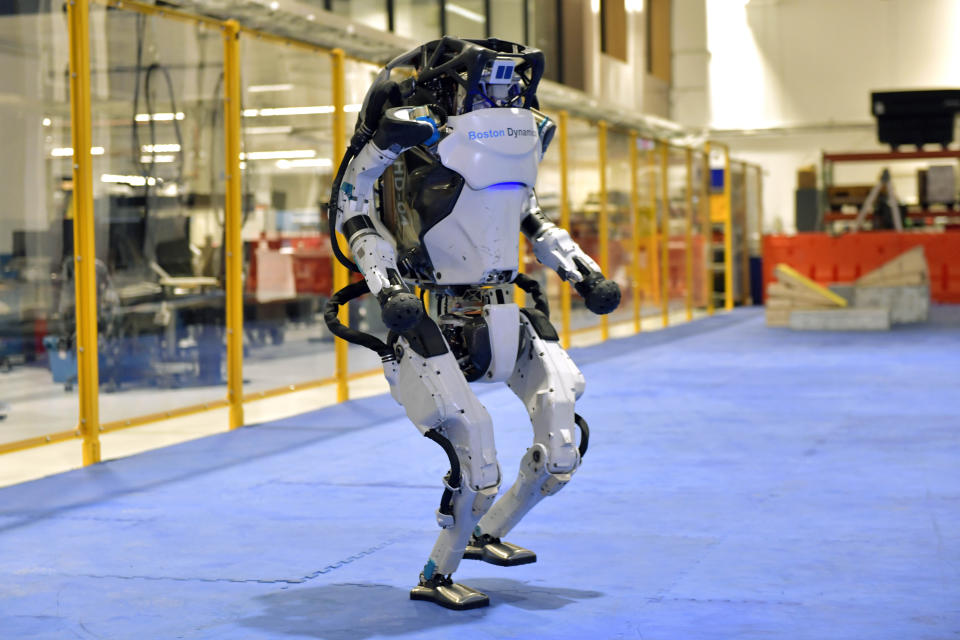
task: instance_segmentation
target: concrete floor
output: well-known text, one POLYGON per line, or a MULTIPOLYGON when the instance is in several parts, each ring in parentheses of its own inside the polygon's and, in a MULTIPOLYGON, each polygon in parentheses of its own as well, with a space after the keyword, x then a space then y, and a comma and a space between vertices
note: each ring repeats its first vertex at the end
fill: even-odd
MULTIPOLYGON (((10 638, 108 637, 113 638, 647 638, 934 639, 960 636, 960 312, 938 307, 930 324, 883 333, 808 334, 766 328, 758 311, 743 311, 573 351, 589 383, 578 409, 592 424, 591 446, 572 484, 538 507, 509 537, 539 552, 538 563, 509 569, 466 561, 456 577, 491 594, 491 608, 457 614, 406 597, 437 533, 433 516, 447 462, 434 444, 418 436, 389 397, 375 397, 138 455, 0 490, 0 598, 0 629, 10 638)), ((482 387, 481 399, 493 415, 506 486, 531 436, 523 409, 507 389, 482 387)))

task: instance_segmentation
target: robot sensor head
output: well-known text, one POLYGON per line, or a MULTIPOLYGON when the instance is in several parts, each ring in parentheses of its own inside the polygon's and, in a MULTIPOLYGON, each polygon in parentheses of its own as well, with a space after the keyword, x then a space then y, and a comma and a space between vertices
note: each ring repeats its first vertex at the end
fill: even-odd
POLYGON ((536 90, 544 70, 544 57, 541 51, 518 44, 492 38, 483 40, 456 39, 448 36, 425 44, 395 59, 387 65, 386 70, 401 67, 414 68, 418 90, 432 93, 432 100, 452 115, 463 114, 479 108, 508 107, 537 108, 536 90))

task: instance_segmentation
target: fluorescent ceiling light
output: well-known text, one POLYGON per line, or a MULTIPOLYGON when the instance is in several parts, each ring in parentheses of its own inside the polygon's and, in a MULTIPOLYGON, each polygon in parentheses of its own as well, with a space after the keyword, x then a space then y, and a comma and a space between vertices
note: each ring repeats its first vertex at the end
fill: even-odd
POLYGON ((469 10, 456 4, 449 3, 445 5, 445 11, 459 15, 469 20, 480 23, 485 23, 485 16, 483 15, 469 10))
MULTIPOLYGON (((277 116, 306 115, 320 115, 331 114, 335 111, 333 105, 313 105, 315 106, 260 108, 261 109, 252 108, 244 109, 241 114, 245 117, 251 117, 264 116, 262 117, 277 116)), ((344 106, 344 112, 359 112, 362 104, 348 104, 344 106)))
POLYGON ((644 0, 626 0, 625 5, 626 11, 629 13, 636 13, 643 12, 644 8, 644 0))
POLYGON ((268 84, 266 85, 254 85, 248 87, 247 91, 251 93, 274 92, 289 91, 293 89, 293 84, 268 84))
POLYGON ((102 174, 101 177, 101 182, 106 183, 127 184, 131 186, 144 186, 145 184, 156 185, 156 179, 152 177, 146 178, 142 176, 130 175, 102 174))
POLYGON ((316 150, 289 150, 267 151, 252 152, 246 153, 241 153, 241 159, 248 160, 255 160, 282 159, 286 160, 293 159, 303 159, 316 157, 316 150))
POLYGON ((168 144, 142 145, 141 150, 146 153, 173 152, 178 152, 181 150, 181 146, 176 143, 168 144))
POLYGON ((172 163, 175 159, 175 155, 143 155, 140 159, 140 163, 172 163))
MULTIPOLYGON (((51 157, 73 157, 73 149, 70 147, 63 147, 61 148, 53 148, 51 151, 51 157)), ((91 155, 103 155, 105 151, 104 147, 94 146, 96 147, 91 147, 91 155)))
POLYGON ((276 166, 281 169, 300 168, 332 168, 333 164, 331 158, 310 158, 308 159, 295 159, 291 160, 281 159, 276 162, 276 166))
POLYGON ((183 112, 172 113, 170 112, 161 112, 159 113, 150 114, 144 113, 136 114, 135 118, 136 122, 148 122, 152 119, 154 121, 172 121, 175 119, 179 121, 183 120, 185 116, 183 112))
POLYGON ((52 125, 52 120, 48 117, 44 117, 42 120, 42 124, 44 127, 48 127, 52 125))
POLYGON ((288 134, 293 131, 293 127, 288 125, 286 126, 272 126, 250 127, 244 128, 243 133, 253 135, 278 134, 288 134))

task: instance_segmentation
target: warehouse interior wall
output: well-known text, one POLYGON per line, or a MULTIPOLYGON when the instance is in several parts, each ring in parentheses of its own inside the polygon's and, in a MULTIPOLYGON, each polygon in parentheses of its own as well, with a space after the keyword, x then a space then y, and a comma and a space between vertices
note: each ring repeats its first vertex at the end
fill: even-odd
MULTIPOLYGON (((729 143, 736 156, 765 166, 764 201, 768 232, 779 229, 792 232, 796 168, 818 162, 821 150, 837 151, 878 148, 869 101, 870 91, 879 90, 960 87, 960 39, 956 38, 960 17, 960 4, 954 0, 674 0, 675 86, 671 96, 671 117, 685 125, 710 129, 712 137, 729 143)), ((892 168, 902 197, 908 199, 915 190, 915 167, 900 163, 892 168)), ((837 181, 874 182, 882 166, 847 167, 837 181)))

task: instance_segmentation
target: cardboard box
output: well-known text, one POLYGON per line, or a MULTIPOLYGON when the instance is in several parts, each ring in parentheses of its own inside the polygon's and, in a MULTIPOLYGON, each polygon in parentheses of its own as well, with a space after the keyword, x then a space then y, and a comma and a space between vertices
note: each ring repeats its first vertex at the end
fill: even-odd
POLYGON ((929 204, 953 204, 957 199, 957 186, 955 168, 951 165, 930 166, 926 173, 926 190, 923 202, 929 204))
POLYGON ((817 189, 817 174, 815 165, 799 168, 797 174, 797 189, 817 189))

